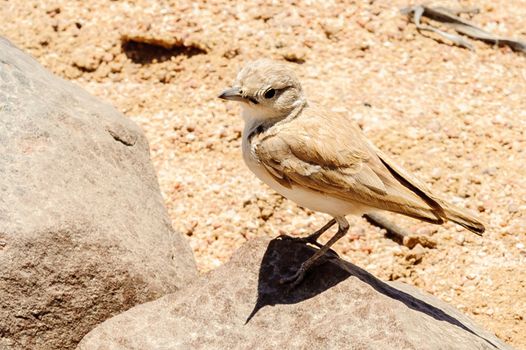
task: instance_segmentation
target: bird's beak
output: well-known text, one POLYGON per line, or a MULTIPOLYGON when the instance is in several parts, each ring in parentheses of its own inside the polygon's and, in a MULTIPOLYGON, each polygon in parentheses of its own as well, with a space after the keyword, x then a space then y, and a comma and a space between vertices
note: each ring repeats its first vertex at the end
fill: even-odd
POLYGON ((244 97, 242 96, 239 88, 237 87, 232 87, 234 88, 227 89, 222 92, 218 97, 222 99, 236 101, 245 101, 244 97))

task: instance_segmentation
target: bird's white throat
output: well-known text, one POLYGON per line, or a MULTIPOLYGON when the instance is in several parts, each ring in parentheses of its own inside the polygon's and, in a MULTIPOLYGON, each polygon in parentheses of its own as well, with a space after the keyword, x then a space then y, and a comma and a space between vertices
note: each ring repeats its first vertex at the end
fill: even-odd
POLYGON ((278 121, 286 118, 287 116, 296 115, 294 111, 298 110, 298 111, 306 105, 306 101, 304 98, 300 98, 294 102, 289 110, 285 111, 269 107, 261 104, 255 105, 247 103, 241 103, 242 112, 241 114, 246 124, 251 126, 265 122, 278 121))
POLYGON ((256 122, 261 122, 266 120, 270 120, 278 117, 278 113, 270 108, 264 107, 266 106, 251 105, 247 103, 241 103, 242 112, 242 116, 246 124, 253 124, 256 122))

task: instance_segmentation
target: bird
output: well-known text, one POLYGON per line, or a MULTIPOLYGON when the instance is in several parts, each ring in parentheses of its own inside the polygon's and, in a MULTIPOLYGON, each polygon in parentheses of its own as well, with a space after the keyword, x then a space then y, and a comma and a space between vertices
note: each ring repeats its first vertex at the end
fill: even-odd
POLYGON ((244 162, 257 177, 278 193, 304 207, 314 211, 328 214, 333 217, 326 225, 302 240, 319 248, 312 256, 303 262, 295 272, 281 279, 280 283, 295 286, 302 282, 308 270, 330 250, 331 246, 346 234, 349 229, 348 215, 362 215, 379 211, 389 211, 434 224, 441 224, 451 221, 479 235, 486 231, 483 222, 472 213, 449 202, 432 192, 426 185, 400 166, 371 142, 353 119, 352 115, 336 113, 308 101, 298 78, 287 63, 267 59, 259 59, 245 65, 239 72, 232 87, 223 91, 218 97, 222 99, 240 102, 242 109, 241 115, 244 122, 241 145, 244 162), (339 229, 324 246, 317 242, 318 238, 336 223, 339 229))

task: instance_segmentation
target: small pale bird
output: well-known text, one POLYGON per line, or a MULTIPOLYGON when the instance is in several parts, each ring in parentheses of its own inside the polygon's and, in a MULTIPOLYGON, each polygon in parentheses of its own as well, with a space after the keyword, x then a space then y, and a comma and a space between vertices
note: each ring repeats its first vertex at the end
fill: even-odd
POLYGON ((247 65, 239 73, 233 87, 222 92, 218 98, 240 102, 245 124, 242 139, 243 158, 249 168, 257 177, 283 196, 294 201, 300 206, 331 215, 333 219, 320 229, 303 240, 319 247, 312 257, 305 261, 294 274, 285 278, 280 282, 295 285, 301 282, 305 274, 314 263, 328 251, 333 244, 346 234, 350 226, 345 216, 350 214, 361 215, 380 210, 390 211, 435 224, 441 224, 450 220, 479 235, 485 231, 483 223, 473 215, 435 195, 421 182, 416 179, 371 143, 350 116, 343 116, 309 103, 295 74, 286 64, 268 60, 258 60, 247 65), (317 242, 318 237, 337 222, 338 232, 323 246, 317 242))

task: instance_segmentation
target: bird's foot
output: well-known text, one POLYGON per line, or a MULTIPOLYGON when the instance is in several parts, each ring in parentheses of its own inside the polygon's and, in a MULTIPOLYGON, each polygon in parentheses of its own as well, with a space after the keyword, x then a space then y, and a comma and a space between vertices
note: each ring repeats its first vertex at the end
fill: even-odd
MULTIPOLYGON (((303 280, 306 274, 310 269, 325 263, 328 260, 334 258, 333 254, 326 254, 312 260, 313 259, 309 259, 301 264, 299 268, 292 275, 281 278, 278 282, 282 285, 288 284, 289 286, 288 291, 290 291, 300 284, 303 280)), ((334 255, 338 256, 336 254, 334 251, 334 255)))
POLYGON ((279 282, 281 285, 288 284, 289 286, 289 290, 291 290, 301 283, 304 278, 306 271, 306 270, 302 264, 298 270, 293 274, 289 276, 281 278, 279 282))

